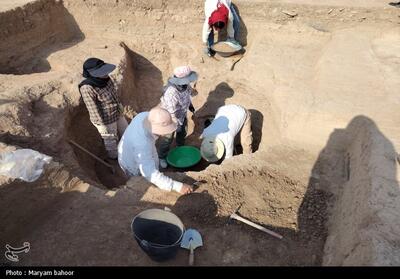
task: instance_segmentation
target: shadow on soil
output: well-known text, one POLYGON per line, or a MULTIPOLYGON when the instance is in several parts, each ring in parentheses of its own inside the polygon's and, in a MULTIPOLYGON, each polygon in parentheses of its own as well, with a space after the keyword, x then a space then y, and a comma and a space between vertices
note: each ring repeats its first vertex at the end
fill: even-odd
POLYGON ((41 0, 36 3, 31 4, 29 8, 26 8, 28 12, 18 9, 15 11, 10 11, 10 22, 15 22, 17 17, 21 17, 21 21, 12 25, 8 31, 10 35, 0 41, 0 74, 11 74, 22 75, 36 73, 47 72, 51 70, 51 66, 46 58, 53 53, 70 47, 84 40, 85 37, 74 18, 63 5, 62 1, 54 1, 50 4, 46 5, 40 4, 41 0), (19 45, 19 48, 9 47, 12 45, 19 45), (22 37, 27 35, 27 38, 22 37), (24 14, 17 14, 23 12, 24 14), (21 30, 21 23, 23 29, 21 30))
POLYGON ((121 99, 124 106, 128 106, 128 109, 132 110, 137 113, 148 111, 159 103, 163 92, 162 91, 163 86, 162 79, 162 73, 154 64, 144 57, 130 49, 124 42, 122 45, 125 50, 125 59, 126 63, 122 71, 123 75, 120 92, 121 99))
MULTIPOLYGON (((347 238, 340 242, 330 241, 324 249, 329 251, 329 260, 323 263, 330 265, 344 265, 347 258, 351 258, 356 246, 363 243, 349 242, 349 239, 367 238, 369 237, 360 235, 367 222, 376 222, 378 227, 393 221, 387 221, 392 215, 391 211, 396 212, 400 211, 400 204, 392 201, 400 199, 400 187, 397 181, 397 153, 393 144, 379 129, 375 122, 371 119, 363 115, 354 117, 345 129, 335 129, 330 136, 327 144, 321 152, 313 168, 305 198, 300 209, 312 207, 316 210, 326 210, 332 218, 330 225, 330 233, 335 233, 335 237, 347 238), (379 212, 379 217, 377 212, 368 213, 368 209, 357 206, 364 203, 373 204, 380 201, 386 204, 384 209, 379 212), (320 202, 325 194, 335 197, 335 204, 330 203, 328 209, 325 204, 320 202), (375 181, 381 180, 380 186, 381 190, 375 189, 376 185, 368 185, 368 176, 374 176, 375 181), (306 196, 321 196, 321 199, 316 198, 317 204, 311 204, 307 201, 306 196), (376 198, 372 196, 364 195, 364 191, 379 193, 380 197, 376 198), (342 226, 346 226, 346 231, 340 231, 342 226), (360 187, 372 187, 364 190, 360 187), (347 246, 342 245, 347 240, 347 246), (353 199, 346 195, 353 195, 353 199), (376 168, 379 163, 380 169, 376 168), (361 180, 363 185, 359 185, 361 180), (352 227, 348 227, 349 222, 352 227)), ((313 224, 321 222, 319 218, 303 218, 299 219, 299 226, 306 228, 313 224)), ((386 227, 381 230, 379 234, 387 239, 391 238, 389 229, 386 227)), ((356 261, 358 266, 368 264, 361 258, 356 261)))

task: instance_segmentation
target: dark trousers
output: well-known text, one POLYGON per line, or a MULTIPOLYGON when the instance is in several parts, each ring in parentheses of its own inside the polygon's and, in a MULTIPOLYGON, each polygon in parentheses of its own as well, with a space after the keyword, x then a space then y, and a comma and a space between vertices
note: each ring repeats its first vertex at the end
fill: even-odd
POLYGON ((159 142, 159 147, 158 154, 160 159, 165 159, 167 156, 170 149, 170 146, 176 134, 176 144, 177 146, 181 146, 185 144, 185 138, 187 134, 187 119, 186 117, 182 126, 178 126, 177 131, 172 133, 171 134, 160 137, 159 142))

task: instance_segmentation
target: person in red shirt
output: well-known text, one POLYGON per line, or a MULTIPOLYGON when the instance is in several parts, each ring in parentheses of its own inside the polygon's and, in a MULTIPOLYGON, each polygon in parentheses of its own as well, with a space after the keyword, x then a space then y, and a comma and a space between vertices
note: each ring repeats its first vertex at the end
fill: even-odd
POLYGON ((202 38, 203 42, 206 46, 205 52, 210 56, 212 56, 216 53, 210 48, 214 43, 214 31, 218 32, 226 27, 227 29, 228 40, 237 43, 236 39, 238 36, 240 20, 230 0, 205 0, 205 20, 203 26, 203 31, 202 38))

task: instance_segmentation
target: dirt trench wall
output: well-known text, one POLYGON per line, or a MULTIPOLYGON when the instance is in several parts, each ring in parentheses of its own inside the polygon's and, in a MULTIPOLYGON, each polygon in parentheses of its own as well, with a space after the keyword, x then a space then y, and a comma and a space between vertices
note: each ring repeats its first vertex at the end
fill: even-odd
POLYGON ((27 74, 37 72, 46 72, 50 70, 50 66, 45 59, 51 52, 57 50, 57 44, 83 39, 83 35, 80 31, 76 22, 64 6, 62 1, 52 0, 40 0, 29 3, 23 7, 10 10, 0 14, 0 74, 27 74))
MULTIPOLYGON (((392 144, 379 130, 375 123, 366 117, 357 116, 349 125, 337 138, 347 137, 348 143, 347 148, 344 152, 343 184, 337 189, 331 189, 337 191, 335 204, 329 227, 329 235, 326 241, 323 264, 336 266, 373 265, 400 265, 400 240, 399 236, 400 228, 400 190, 398 182, 398 164, 396 160, 396 153, 392 144)), ((330 139, 335 142, 335 134, 330 139)))

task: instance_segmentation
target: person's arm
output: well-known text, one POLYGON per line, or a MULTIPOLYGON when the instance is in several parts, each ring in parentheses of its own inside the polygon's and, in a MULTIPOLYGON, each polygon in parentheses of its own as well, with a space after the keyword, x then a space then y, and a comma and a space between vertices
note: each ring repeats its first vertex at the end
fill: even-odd
POLYGON ((92 87, 85 85, 80 88, 80 93, 81 91, 82 98, 86 106, 90 116, 90 119, 98 124, 103 124, 103 120, 96 102, 96 94, 92 88, 92 87))
POLYGON ((216 7, 216 1, 214 0, 206 0, 204 6, 205 18, 203 26, 202 39, 203 43, 206 44, 207 44, 209 35, 211 31, 211 27, 209 25, 209 18, 216 7))
POLYGON ((173 190, 180 193, 183 183, 174 180, 168 177, 163 174, 157 169, 155 164, 156 162, 152 156, 151 150, 144 150, 136 154, 138 164, 141 175, 147 179, 147 180, 155 185, 159 188, 164 190, 169 191, 173 190))
POLYGON ((208 19, 210 18, 206 17, 203 25, 202 38, 203 43, 206 44, 207 44, 209 36, 211 32, 211 27, 209 26, 208 19))

